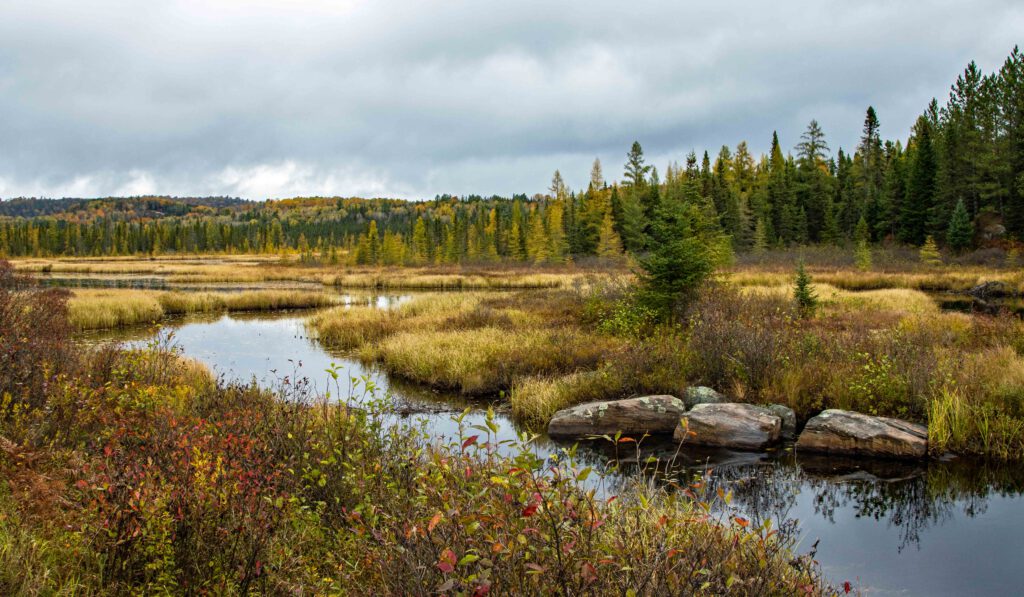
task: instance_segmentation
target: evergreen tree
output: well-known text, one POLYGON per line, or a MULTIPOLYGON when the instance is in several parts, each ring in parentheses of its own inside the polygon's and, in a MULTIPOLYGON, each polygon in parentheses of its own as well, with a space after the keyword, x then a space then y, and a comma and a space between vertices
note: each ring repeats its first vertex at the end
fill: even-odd
POLYGON ((646 177, 651 168, 649 165, 645 165, 643 151, 639 142, 634 141, 629 152, 628 151, 624 175, 626 184, 630 187, 638 189, 645 187, 647 181, 646 177))
POLYGON ((963 200, 961 198, 957 203, 951 216, 947 233, 947 242, 950 248, 957 252, 961 252, 970 247, 973 241, 973 225, 963 200))
POLYGON ((794 285, 794 298, 800 315, 805 318, 813 316, 818 304, 818 297, 810 276, 806 271, 803 261, 798 262, 796 275, 794 285))
POLYGON ((548 247, 549 261, 553 263, 561 263, 565 262, 567 251, 567 245, 564 231, 563 212, 563 201, 554 201, 548 207, 546 213, 548 220, 547 228, 549 249, 548 247))
POLYGON ((610 213, 606 213, 602 222, 597 250, 597 255, 603 259, 610 260, 617 260, 621 258, 623 249, 621 240, 619 236, 615 231, 610 213))
POLYGON ((931 136, 931 125, 924 116, 917 121, 911 170, 906 189, 906 196, 900 216, 900 240, 913 244, 921 244, 928 235, 928 218, 934 214, 935 200, 935 188, 937 168, 931 136))
POLYGON ((662 202, 652 229, 652 246, 649 254, 640 261, 642 269, 640 276, 641 285, 640 298, 645 305, 667 318, 678 312, 697 289, 728 256, 728 239, 721 234, 717 224, 706 222, 700 208, 695 205, 676 202, 662 202))
POLYGON ((919 257, 922 263, 928 266, 934 266, 941 265, 942 263, 941 255, 933 236, 928 235, 924 243, 919 251, 919 257))
POLYGON ((529 216, 529 221, 527 241, 527 255, 530 261, 535 264, 541 264, 547 262, 550 257, 550 244, 547 233, 544 226, 543 216, 540 212, 540 209, 534 209, 529 216))
POLYGON ((878 218, 879 203, 884 183, 884 159, 883 148, 880 135, 880 124, 876 113, 873 107, 869 106, 866 113, 862 134, 856 157, 858 176, 856 180, 858 192, 859 214, 867 219, 869 232, 875 229, 878 218))

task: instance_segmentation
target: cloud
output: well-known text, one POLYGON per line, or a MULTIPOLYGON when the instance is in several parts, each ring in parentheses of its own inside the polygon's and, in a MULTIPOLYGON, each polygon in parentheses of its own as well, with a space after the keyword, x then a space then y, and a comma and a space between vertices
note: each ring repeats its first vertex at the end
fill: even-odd
POLYGON ((383 195, 415 198, 444 193, 529 193, 544 189, 555 167, 576 187, 584 186, 593 157, 602 157, 608 177, 616 176, 630 142, 639 138, 656 164, 745 139, 762 151, 777 128, 784 145, 792 146, 811 117, 820 120, 834 149, 855 143, 867 104, 877 107, 887 137, 905 137, 913 120, 933 95, 941 97, 971 58, 987 69, 997 68, 1024 28, 1024 8, 1011 1, 981 0, 965 12, 961 3, 945 0, 917 2, 721 3, 478 1, 177 0, 140 3, 127 0, 36 0, 0 7, 0 195, 231 194, 257 199, 302 194, 383 195))

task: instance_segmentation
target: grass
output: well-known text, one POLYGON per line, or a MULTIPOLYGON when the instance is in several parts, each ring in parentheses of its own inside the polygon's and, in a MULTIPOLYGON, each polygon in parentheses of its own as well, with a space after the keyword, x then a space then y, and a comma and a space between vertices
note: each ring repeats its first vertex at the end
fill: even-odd
MULTIPOLYGON (((990 268, 945 266, 918 271, 861 271, 854 269, 837 269, 808 267, 808 271, 818 283, 849 291, 859 291, 889 289, 903 289, 936 292, 964 292, 983 282, 992 281, 1004 282, 1011 292, 1024 293, 1024 275, 1018 270, 994 270, 990 268)), ((736 268, 728 273, 727 278, 730 282, 743 286, 775 286, 791 284, 793 275, 789 269, 765 269, 747 266, 736 268)))
POLYGON ((375 289, 459 290, 569 288, 594 275, 606 275, 607 268, 596 270, 566 266, 538 271, 534 268, 516 265, 488 265, 390 268, 357 267, 303 264, 291 256, 193 256, 146 258, 36 258, 19 259, 13 262, 18 271, 37 274, 70 274, 109 277, 145 275, 164 278, 169 282, 179 284, 297 282, 344 288, 375 289))
MULTIPOLYGON (((536 273, 512 268, 503 279, 497 270, 443 271, 431 268, 357 271, 279 264, 271 266, 290 275, 347 275, 338 283, 374 287, 423 285, 429 287, 545 285, 562 275, 556 287, 494 291, 433 292, 386 311, 366 306, 340 306, 314 314, 308 325, 326 345, 350 351, 407 380, 470 395, 504 394, 516 418, 539 430, 559 408, 586 401, 655 393, 680 394, 688 384, 710 385, 735 400, 789 405, 803 421, 826 408, 841 408, 923 422, 938 421, 933 449, 1024 458, 1017 425, 1024 420, 1021 398, 1024 378, 1014 375, 1024 351, 1024 327, 1012 318, 942 312, 929 293, 934 289, 964 289, 980 281, 1002 279, 1015 288, 1023 274, 1013 269, 961 265, 926 268, 907 259, 884 261, 878 271, 862 272, 819 258, 807 264, 821 302, 814 317, 804 317, 793 308, 791 272, 777 255, 772 262, 738 265, 715 286, 705 290, 692 310, 674 326, 659 326, 629 304, 631 277, 588 276, 569 270, 536 273), (969 407, 979 414, 973 419, 948 415, 969 407), (985 363, 998 363, 1001 373, 994 373, 985 363), (964 428, 951 431, 949 420, 964 428)), ((155 320, 167 313, 304 306, 289 299, 273 302, 268 295, 184 293, 85 291, 71 303, 71 319, 80 329, 155 320)), ((184 261, 163 263, 159 267, 194 267, 184 261)), ((120 261, 102 266, 133 266, 120 261)))
MULTIPOLYGON (((7 595, 74 594, 347 594, 354 589, 368 594, 834 594, 811 555, 797 555, 794 535, 752 526, 734 507, 643 481, 615 485, 616 499, 606 499, 583 483, 588 476, 600 483, 601 472, 577 463, 571 451, 555 462, 539 458, 526 441, 506 441, 497 449, 494 413, 472 427, 456 416, 457 437, 442 442, 395 418, 386 401, 364 396, 356 409, 308 395, 306 386, 292 385, 272 394, 255 386, 219 386, 207 371, 161 345, 142 350, 100 349, 18 352, 11 364, 27 373, 49 372, 46 385, 13 395, 4 385, 0 405, 0 593, 7 595)), ((62 310, 32 310, 33 297, 18 290, 13 298, 24 318, 13 320, 11 333, 0 335, 0 353, 34 329, 45 330, 56 347, 71 347, 67 326, 41 325, 62 310)))
POLYGON ((126 290, 98 290, 89 289, 75 291, 69 305, 69 318, 72 325, 78 330, 115 328, 154 322, 170 315, 227 311, 260 311, 313 308, 335 304, 332 296, 321 292, 293 290, 260 290, 236 292, 193 292, 126 290))
POLYGON ((487 326, 473 329, 404 332, 388 337, 378 344, 363 349, 360 354, 368 360, 377 361, 390 373, 436 387, 456 390, 468 395, 484 395, 510 389, 516 379, 533 375, 550 375, 594 368, 611 348, 612 342, 603 338, 592 337, 582 338, 566 331, 537 329, 515 330, 487 326))

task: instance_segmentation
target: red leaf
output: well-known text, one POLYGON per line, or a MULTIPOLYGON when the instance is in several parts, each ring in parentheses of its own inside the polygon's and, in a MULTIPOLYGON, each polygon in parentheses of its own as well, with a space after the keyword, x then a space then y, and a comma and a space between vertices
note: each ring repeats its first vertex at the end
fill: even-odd
POLYGON ((595 582, 597 579, 597 574, 596 570, 594 566, 588 562, 584 562, 581 567, 581 576, 585 582, 589 584, 595 582))
POLYGON ((522 510, 522 517, 529 517, 535 514, 539 506, 535 503, 532 503, 522 510))
POLYGON ((748 527, 749 525, 749 520, 746 519, 742 517, 736 516, 735 518, 734 516, 734 521, 740 526, 744 528, 748 527))
POLYGON ((455 553, 451 549, 447 548, 441 553, 437 566, 439 570, 446 574, 453 572, 456 561, 455 553))
POLYGON ((618 443, 630 443, 628 442, 636 443, 636 440, 632 438, 628 437, 623 437, 618 440, 618 443))
POLYGON ((471 445, 475 444, 477 442, 479 435, 474 435, 467 438, 462 444, 462 449, 464 450, 471 445))
POLYGON ((475 588, 473 593, 473 597, 482 597, 488 594, 490 590, 490 585, 480 585, 475 588))
POLYGON ((850 582, 848 581, 844 581, 843 586, 843 588, 844 592, 848 594, 852 591, 852 587, 850 582))

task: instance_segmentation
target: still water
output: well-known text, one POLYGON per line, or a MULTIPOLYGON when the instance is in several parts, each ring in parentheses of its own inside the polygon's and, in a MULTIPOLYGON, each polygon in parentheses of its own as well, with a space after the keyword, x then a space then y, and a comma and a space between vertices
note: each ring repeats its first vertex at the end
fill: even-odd
MULTIPOLYGON (((959 459, 910 464, 795 455, 789 447, 767 454, 687 449, 681 453, 684 477, 707 473, 708 485, 733 491, 736 507, 756 521, 767 517, 796 529, 801 553, 814 550, 832 582, 850 581, 866 593, 884 595, 1007 595, 1024 593, 1019 575, 1024 556, 1024 466, 987 464, 959 459)), ((256 382, 270 387, 305 379, 320 391, 349 395, 348 381, 338 389, 326 369, 336 369, 340 379, 363 378, 392 393, 408 417, 422 420, 433 436, 455 437, 458 427, 451 418, 469 404, 477 408, 468 423, 481 423, 483 402, 468 403, 456 396, 438 393, 392 379, 345 354, 329 352, 311 337, 303 323, 311 312, 293 313, 251 316, 223 315, 185 318, 169 322, 160 333, 170 333, 185 355, 202 361, 226 381, 256 382)), ((120 341, 143 344, 155 338, 157 330, 144 328, 86 336, 90 341, 120 341)), ((606 462, 610 456, 605 445, 588 445, 581 450, 581 459, 595 463, 606 462)), ((368 302, 384 309, 407 298, 402 296, 348 297, 349 302, 368 302)), ((514 438, 519 428, 499 410, 500 439, 514 438)), ((543 455, 564 447, 541 435, 534 448, 543 455)), ((674 452, 675 446, 653 443, 646 448, 655 453, 674 452)), ((615 474, 605 481, 614 492, 615 474)))

